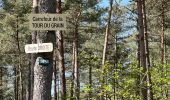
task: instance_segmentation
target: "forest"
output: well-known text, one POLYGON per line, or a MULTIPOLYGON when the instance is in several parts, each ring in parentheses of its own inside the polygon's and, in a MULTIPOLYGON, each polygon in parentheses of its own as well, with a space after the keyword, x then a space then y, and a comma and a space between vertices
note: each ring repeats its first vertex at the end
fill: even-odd
POLYGON ((170 100, 170 18, 170 0, 0 0, 0 100, 170 100), (49 21, 53 22, 56 28, 46 29, 46 24, 32 24, 35 26, 30 28, 30 14, 38 15, 43 18, 34 17, 32 21, 49 21), (61 16, 52 21, 53 20, 42 17, 50 14, 53 16, 61 16), (55 23, 55 21, 61 21, 61 23, 55 23), (33 50, 29 48, 34 45, 33 50), (38 28, 33 30, 34 27, 38 28))

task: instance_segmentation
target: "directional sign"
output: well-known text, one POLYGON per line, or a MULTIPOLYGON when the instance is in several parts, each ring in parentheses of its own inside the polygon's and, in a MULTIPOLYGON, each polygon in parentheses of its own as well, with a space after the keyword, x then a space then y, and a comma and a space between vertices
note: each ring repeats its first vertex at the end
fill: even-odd
POLYGON ((53 50, 53 44, 51 43, 41 43, 39 44, 29 44, 25 45, 25 52, 28 53, 35 53, 48 52, 52 52, 53 50))
POLYGON ((29 17, 29 26, 31 30, 65 30, 66 28, 66 14, 30 14, 29 17))

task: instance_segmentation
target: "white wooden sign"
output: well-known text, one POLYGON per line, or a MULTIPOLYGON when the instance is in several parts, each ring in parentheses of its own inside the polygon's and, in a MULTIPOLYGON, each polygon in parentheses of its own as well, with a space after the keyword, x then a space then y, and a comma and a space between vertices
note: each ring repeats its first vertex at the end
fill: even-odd
POLYGON ((35 30, 33 31, 38 30, 66 30, 66 14, 30 14, 29 17, 29 26, 30 30, 35 30))
POLYGON ((53 44, 51 43, 41 43, 39 44, 29 44, 25 45, 25 52, 28 53, 37 53, 48 52, 52 52, 53 50, 53 44))

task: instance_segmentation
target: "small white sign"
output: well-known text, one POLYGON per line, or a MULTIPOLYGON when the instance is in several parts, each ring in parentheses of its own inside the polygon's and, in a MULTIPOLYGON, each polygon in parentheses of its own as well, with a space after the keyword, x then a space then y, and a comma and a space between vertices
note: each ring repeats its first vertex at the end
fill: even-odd
POLYGON ((66 14, 30 14, 29 17, 29 26, 30 30, 66 30, 66 14))
POLYGON ((29 44, 25 45, 25 52, 28 53, 35 53, 48 52, 52 52, 53 50, 53 44, 51 43, 41 43, 39 44, 29 44))

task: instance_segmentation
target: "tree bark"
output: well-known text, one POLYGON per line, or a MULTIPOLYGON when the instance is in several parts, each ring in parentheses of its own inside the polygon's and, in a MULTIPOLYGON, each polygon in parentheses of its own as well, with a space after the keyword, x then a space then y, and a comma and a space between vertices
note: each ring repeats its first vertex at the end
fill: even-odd
POLYGON ((73 59, 74 73, 74 84, 76 100, 80 100, 80 87, 79 78, 79 74, 78 59, 78 48, 77 44, 78 40, 78 31, 79 23, 78 25, 80 14, 81 16, 81 12, 78 12, 77 16, 76 17, 75 24, 76 22, 74 31, 73 36, 73 59))
MULTIPOLYGON (((166 68, 164 72, 164 66, 166 66, 166 59, 165 54, 166 50, 165 46, 166 48, 165 41, 165 0, 161 0, 161 9, 160 7, 161 11, 161 18, 160 16, 161 20, 161 24, 160 39, 160 44, 161 58, 161 65, 162 63, 161 67, 162 65, 161 70, 162 73, 161 76, 162 77, 167 78, 165 77, 164 77, 164 73, 165 71, 165 75, 167 70, 166 68)), ((165 93, 167 92, 166 91, 168 91, 163 89, 163 86, 161 86, 162 97, 164 97, 164 93, 165 90, 165 92, 165 93)), ((166 94, 165 95, 166 97, 169 97, 167 96, 166 95, 168 94, 166 94)))
POLYGON ((106 58, 107 46, 108 42, 108 38, 110 30, 110 24, 111 20, 112 8, 113 0, 110 0, 110 5, 108 13, 109 13, 109 16, 106 28, 105 34, 105 38, 103 51, 102 64, 103 66, 105 64, 106 58))
MULTIPOLYGON (((3 86, 3 67, 0 66, 0 87, 3 86)), ((2 87, 0 90, 0 100, 4 100, 3 91, 2 87)))
POLYGON ((58 58, 59 62, 58 60, 59 66, 60 77, 61 81, 60 79, 61 92, 61 96, 62 100, 65 100, 66 98, 65 99, 66 95, 66 87, 65 74, 64 59, 64 52, 63 48, 64 50, 63 45, 63 35, 61 31, 58 31, 57 34, 57 38, 58 52, 58 58))
MULTIPOLYGON (((34 68, 36 57, 36 55, 35 54, 31 54, 30 64, 31 62, 30 66, 29 71, 30 69, 29 74, 30 74, 29 77, 30 79, 29 84, 29 88, 28 86, 29 89, 28 100, 33 100, 33 96, 34 82, 34 68)), ((33 7, 32 12, 34 13, 38 13, 39 12, 38 9, 38 1, 37 0, 33 0, 33 7)), ((35 32, 32 32, 31 36, 32 36, 31 42, 33 43, 31 44, 34 44, 38 41, 36 39, 37 35, 37 31, 33 31, 35 32)))
POLYGON ((89 100, 92 100, 92 66, 90 64, 89 69, 89 90, 90 88, 89 95, 89 100))
POLYGON ((54 63, 53 67, 54 81, 54 99, 57 100, 58 100, 58 94, 57 91, 58 93, 57 89, 57 85, 58 87, 57 82, 57 74, 56 61, 56 57, 55 59, 56 56, 54 52, 54 63))
POLYGON ((75 87, 74 85, 75 91, 76 100, 79 100, 79 91, 80 93, 79 88, 79 69, 77 63, 77 36, 78 32, 77 34, 77 29, 75 29, 75 32, 73 36, 74 37, 73 40, 73 60, 74 64, 73 62, 74 70, 74 83, 75 87))
MULTIPOLYGON (((28 100, 32 100, 33 99, 33 95, 34 81, 34 66, 36 58, 35 59, 35 54, 31 54, 31 55, 30 59, 31 57, 30 61, 31 65, 30 63, 29 74, 29 81, 30 79, 29 83, 29 87, 28 85, 29 91, 29 95, 28 93, 29 97, 28 95, 28 100)), ((33 32, 32 35, 32 44, 35 44, 36 42, 36 40, 37 32, 33 32)))
MULTIPOLYGON (((49 52, 47 53, 37 53, 35 56, 36 59, 34 67, 34 83, 33 96, 33 100, 51 100, 51 88, 52 78, 53 60, 53 52, 49 52), (45 60, 50 63, 46 65, 44 65, 39 63, 40 60, 45 60)), ((33 3, 33 9, 37 9, 38 11, 38 13, 55 13, 56 11, 56 7, 55 5, 56 1, 54 0, 34 0, 33 3)), ((42 32, 37 32, 36 38, 36 42, 40 43, 43 42, 47 43, 49 42, 54 43, 55 41, 55 31, 40 31, 42 32)))
POLYGON ((20 93, 20 98, 19 96, 20 100, 26 99, 24 97, 24 90, 23 83, 22 72, 21 59, 21 55, 20 46, 19 33, 19 28, 18 17, 17 15, 16 26, 16 41, 17 45, 18 59, 18 63, 19 77, 19 83, 20 87, 19 85, 20 91, 19 95, 20 93))
MULTIPOLYGON (((73 58, 73 61, 72 61, 72 80, 71 80, 71 87, 70 87, 70 100, 74 100, 74 97, 73 97, 74 96, 74 90, 73 89, 74 89, 74 58, 73 58)), ((74 48, 73 48, 73 55, 74 55, 74 48)), ((74 57, 74 56, 73 57, 74 57)))
POLYGON ((148 100, 148 98, 147 91, 148 93, 147 84, 147 65, 146 52, 145 37, 144 21, 144 15, 145 17, 144 12, 143 5, 144 7, 143 3, 144 5, 144 0, 138 0, 137 3, 138 16, 138 20, 139 36, 140 52, 140 66, 143 67, 141 78, 142 83, 140 87, 141 87, 142 97, 141 95, 142 100, 148 100))
POLYGON ((4 85, 3 84, 3 67, 0 67, 0 86, 4 85))
MULTIPOLYGON (((57 43, 58 48, 57 46, 58 61, 59 67, 60 77, 61 81, 60 79, 61 93, 61 98, 62 100, 66 100, 66 84, 65 73, 64 58, 64 50, 63 43, 64 45, 63 41, 64 43, 63 32, 61 31, 57 31, 56 33, 57 43)), ((61 14, 62 13, 61 4, 61 0, 57 0, 56 6, 57 4, 57 10, 56 8, 57 13, 61 14)))
MULTIPOLYGON (((75 35, 73 35, 73 41, 72 48, 73 48, 72 51, 73 49, 72 54, 73 52, 72 57, 72 78, 71 85, 70 96, 70 100, 74 100, 74 89, 73 91, 74 87, 74 82, 75 84, 74 80, 75 82, 75 73, 74 75, 75 71, 75 65, 78 65, 74 63, 78 63, 76 62, 75 61, 75 52, 76 54, 75 47, 76 46, 75 39, 75 35)), ((74 32, 73 34, 75 34, 74 32)))
POLYGON ((151 69, 150 62, 149 45, 148 39, 147 24, 146 11, 145 4, 145 0, 143 0, 143 10, 144 18, 143 16, 144 29, 144 33, 145 45, 146 55, 147 69, 147 81, 149 85, 148 89, 147 93, 148 91, 148 98, 151 100, 153 100, 153 93, 152 86, 151 75, 151 71, 150 73, 151 69))
MULTIPOLYGON (((137 46, 138 46, 138 49, 137 49, 137 61, 139 61, 137 62, 138 63, 138 66, 137 67, 138 69, 140 69, 140 43, 139 43, 139 35, 136 36, 137 46)), ((136 90, 136 96, 140 96, 140 86, 139 85, 140 85, 140 82, 141 80, 140 80, 140 74, 137 74, 136 85, 137 86, 137 90, 136 90)), ((138 22, 137 22, 138 23, 138 22)), ((137 29, 138 29, 138 28, 137 29)), ((139 31, 139 30, 138 30, 139 31)))
MULTIPOLYGON (((18 100, 18 73, 17 68, 14 68, 14 73, 15 77, 14 82, 14 90, 15 96, 15 100, 18 100)), ((15 65, 14 67, 16 67, 15 65)))
POLYGON ((115 73, 117 73, 118 60, 117 56, 118 58, 118 52, 117 39, 117 35, 115 35, 115 48, 114 46, 115 52, 114 63, 114 85, 113 89, 114 93, 114 100, 118 100, 118 98, 116 94, 116 92, 118 88, 117 87, 117 83, 118 81, 115 77, 116 77, 115 73))
POLYGON ((164 65, 165 63, 165 34, 164 36, 165 30, 165 0, 161 0, 161 31, 160 38, 161 42, 160 40, 161 44, 160 42, 161 46, 160 44, 161 50, 161 64, 164 65))

